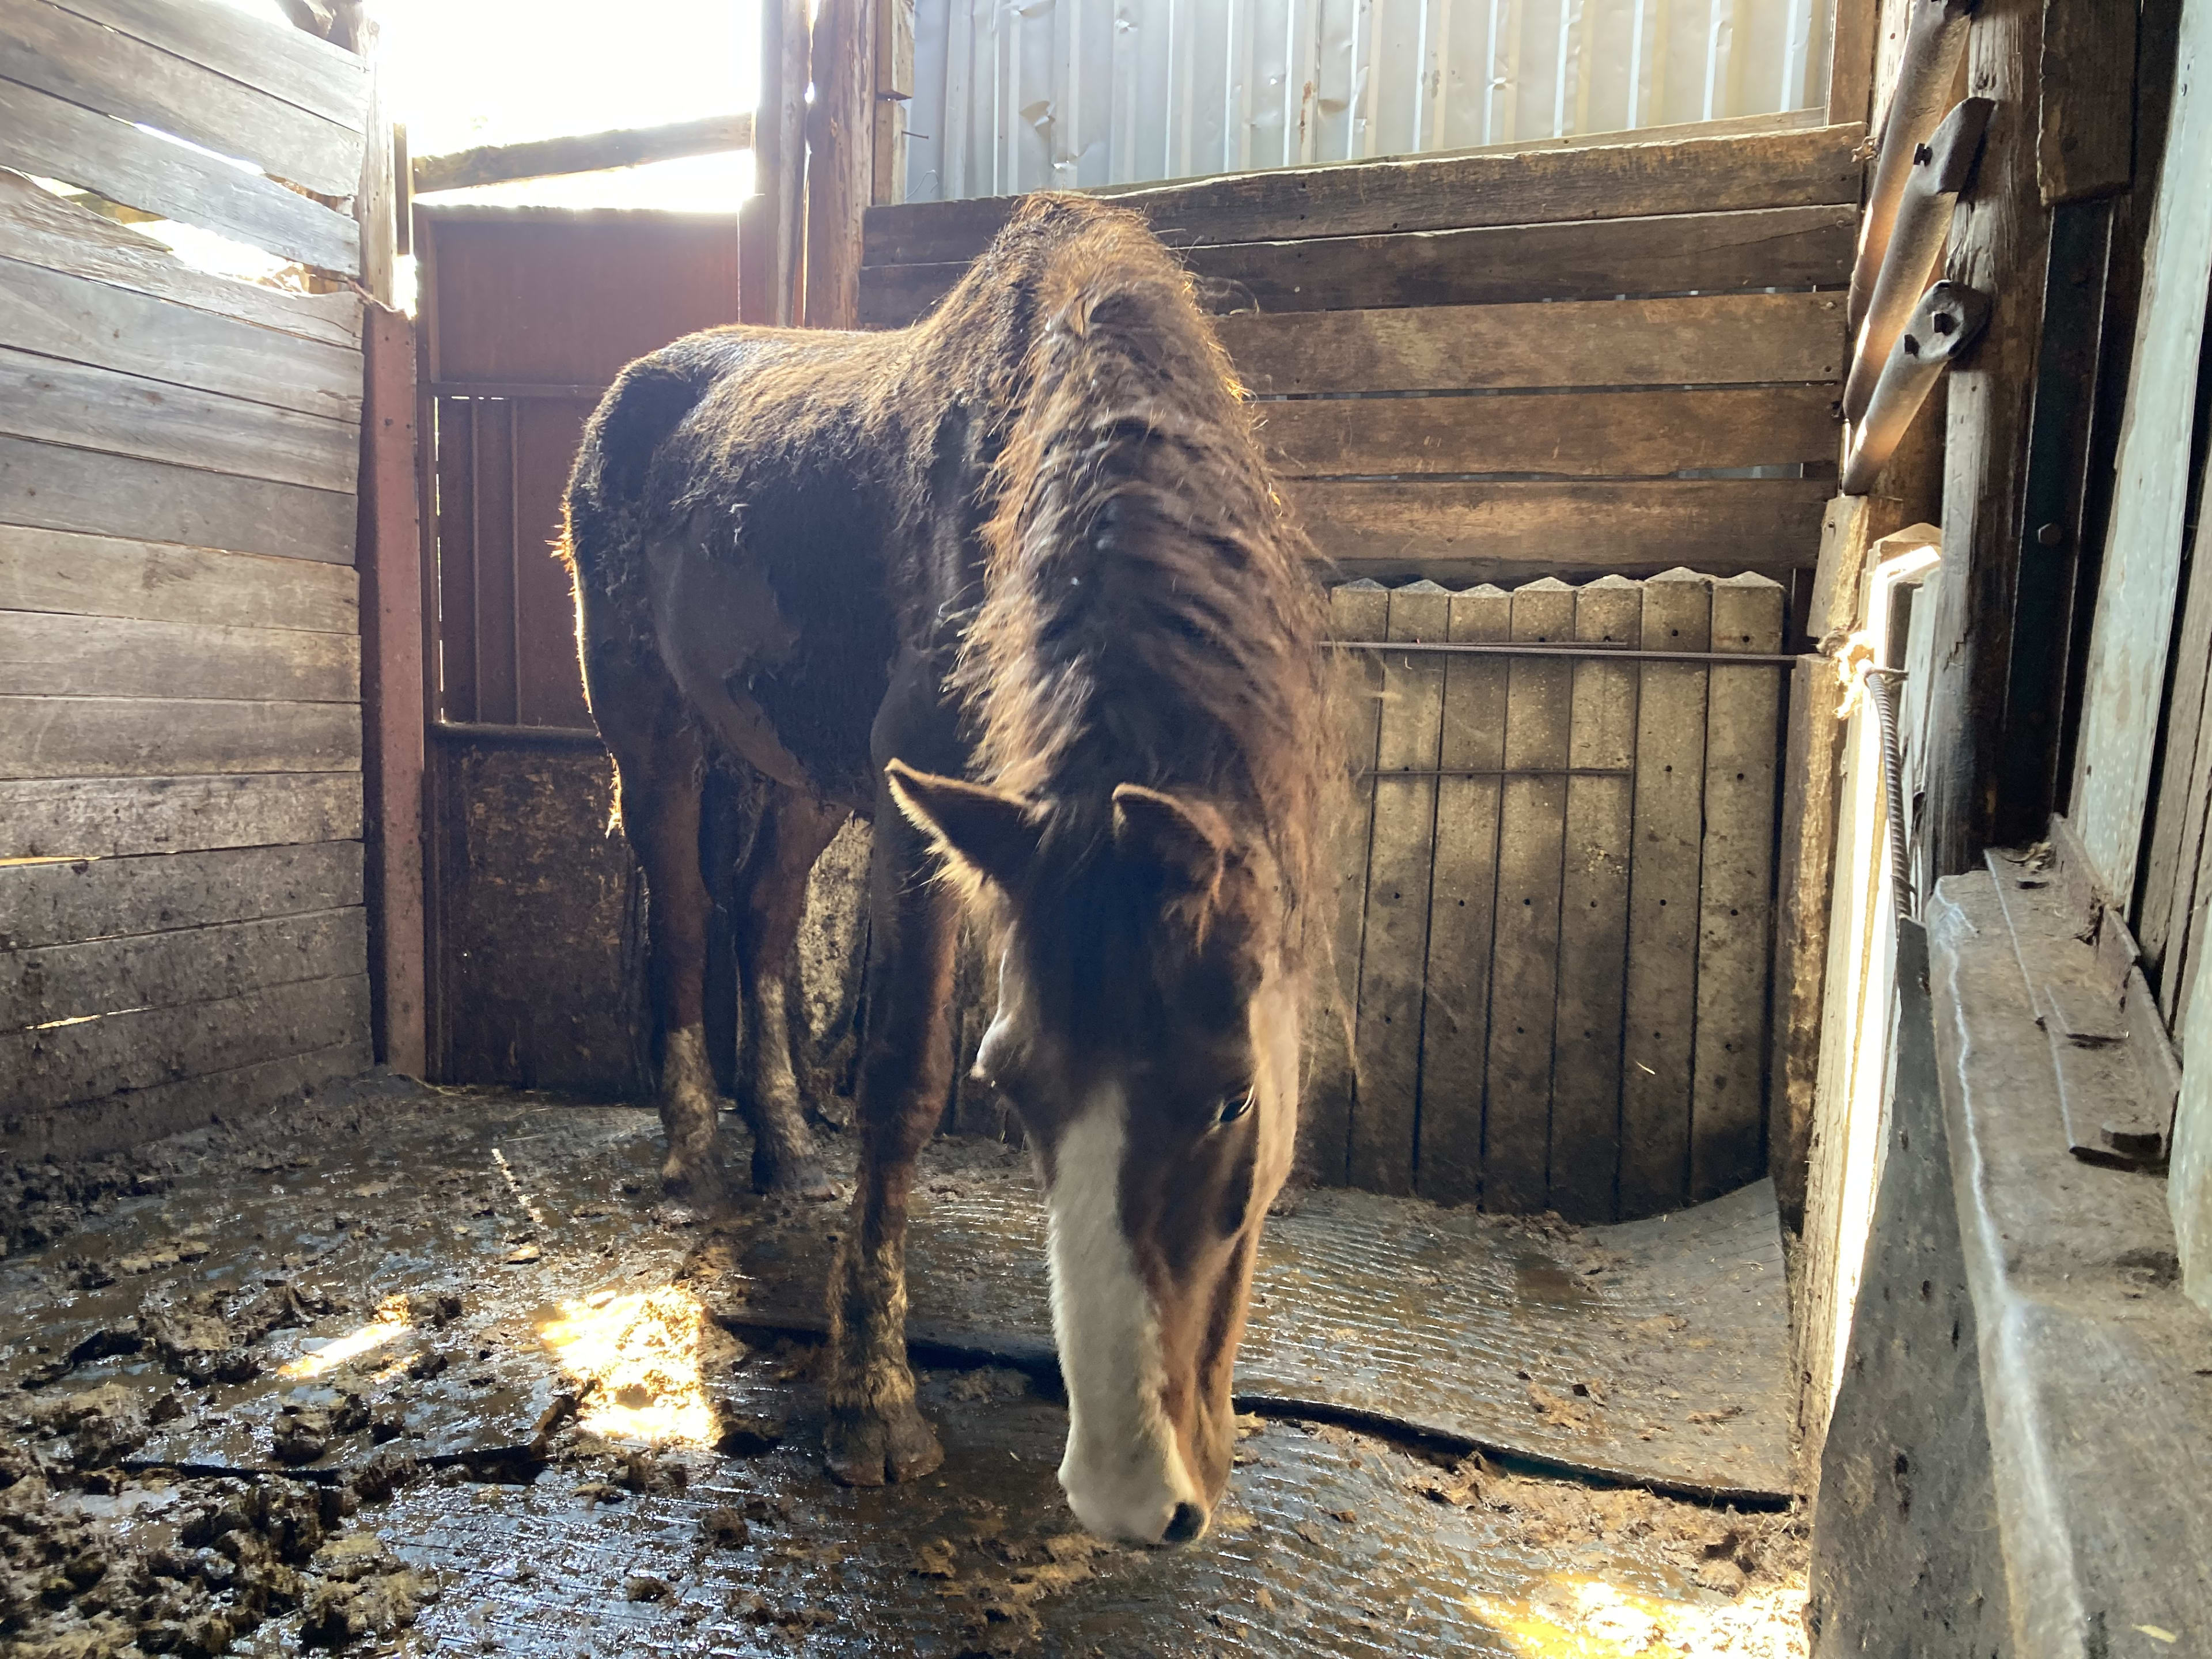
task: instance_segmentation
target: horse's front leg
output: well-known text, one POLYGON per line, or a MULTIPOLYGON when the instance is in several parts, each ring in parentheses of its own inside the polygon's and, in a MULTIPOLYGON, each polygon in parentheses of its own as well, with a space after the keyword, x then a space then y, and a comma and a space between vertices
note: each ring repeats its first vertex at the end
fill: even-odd
POLYGON ((939 1467, 943 1453, 935 1434, 919 1411, 906 1354, 904 1245, 914 1164, 942 1113, 952 1059, 946 1025, 957 919, 951 894, 933 877, 932 857, 917 831, 888 802, 876 815, 871 873, 871 957, 868 972, 868 1033, 859 1081, 860 1161, 851 1214, 832 1269, 829 1312, 830 1359, 825 1447, 830 1470, 840 1481, 864 1486, 917 1478, 939 1467))

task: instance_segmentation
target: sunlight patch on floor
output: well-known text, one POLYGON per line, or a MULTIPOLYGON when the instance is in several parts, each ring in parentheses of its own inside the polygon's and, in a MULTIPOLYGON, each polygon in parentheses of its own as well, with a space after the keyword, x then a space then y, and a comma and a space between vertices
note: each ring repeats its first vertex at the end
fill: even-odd
POLYGON ((1462 1599, 1467 1607, 1505 1638, 1525 1659, 1672 1659, 1672 1656, 1741 1656, 1743 1659, 1803 1659, 1808 1647, 1802 1614, 1808 1596, 1802 1585, 1781 1585, 1752 1589, 1732 1602, 1705 1605, 1642 1595, 1596 1578, 1561 1574, 1526 1601, 1471 1593, 1462 1599))
POLYGON ((278 1376, 290 1380, 309 1380, 408 1335, 414 1329, 410 1321, 408 1297, 403 1294, 384 1297, 369 1322, 355 1331, 301 1355, 279 1369, 278 1376))
POLYGON ((579 1426, 606 1438, 665 1444, 711 1445, 719 1431, 718 1415, 706 1382, 709 1369, 726 1366, 738 1353, 737 1343, 712 1322, 699 1297, 685 1289, 670 1286, 617 1297, 603 1291, 580 1301, 564 1302, 555 1317, 540 1324, 538 1333, 568 1375, 590 1389, 580 1408, 579 1426))

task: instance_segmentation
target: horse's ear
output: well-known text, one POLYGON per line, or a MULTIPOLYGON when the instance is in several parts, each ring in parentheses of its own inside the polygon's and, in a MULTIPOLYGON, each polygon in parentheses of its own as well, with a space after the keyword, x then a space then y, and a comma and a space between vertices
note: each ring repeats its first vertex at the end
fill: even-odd
POLYGON ((1229 828, 1218 811, 1208 804, 1182 799, 1138 785, 1124 783, 1114 791, 1114 836, 1116 849, 1126 859, 1142 861, 1158 868, 1172 892, 1211 899, 1221 878, 1231 840, 1229 828))
POLYGON ((949 856, 1009 890, 1018 884, 1037 848, 1039 830, 1027 803, 1016 796, 953 778, 921 772, 893 759, 885 769, 891 795, 903 813, 949 856))

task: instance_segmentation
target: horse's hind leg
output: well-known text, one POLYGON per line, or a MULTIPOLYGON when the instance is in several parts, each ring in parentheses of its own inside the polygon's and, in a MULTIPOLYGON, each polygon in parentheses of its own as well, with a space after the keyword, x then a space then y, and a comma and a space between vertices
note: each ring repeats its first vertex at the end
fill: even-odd
POLYGON ((744 1010, 738 1097, 755 1137, 751 1177, 756 1189, 822 1195, 830 1190, 805 1121, 793 1057, 787 990, 811 867, 848 815, 788 787, 771 786, 767 806, 740 880, 735 939, 744 1010))
POLYGON ((705 1041, 703 1012, 707 933, 713 905, 701 866, 701 815, 706 764, 705 747, 672 680, 654 665, 621 650, 592 650, 587 621, 585 659, 592 709, 617 763, 619 810, 627 836, 639 860, 647 884, 649 981, 661 1042, 658 1102, 667 1142, 663 1182, 670 1192, 713 1212, 726 1207, 731 1197, 717 1133, 718 1095, 705 1041))
POLYGON ((855 1112, 861 1146, 851 1220, 839 1247, 830 1287, 830 1364, 825 1448, 830 1473, 847 1484, 872 1486, 926 1475, 942 1462, 941 1446, 919 1410, 906 1353, 904 1246, 915 1159, 942 1113, 952 1061, 946 1022, 957 922, 950 891, 933 878, 934 863, 918 833, 886 799, 875 815, 870 896, 872 930, 867 983, 868 1028, 855 1112))

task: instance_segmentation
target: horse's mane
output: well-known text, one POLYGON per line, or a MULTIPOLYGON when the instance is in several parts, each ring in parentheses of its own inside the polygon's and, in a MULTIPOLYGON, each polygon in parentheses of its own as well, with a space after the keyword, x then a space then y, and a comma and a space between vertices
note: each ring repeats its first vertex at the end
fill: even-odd
POLYGON ((1275 492, 1227 358, 1193 300, 1188 277, 1133 214, 1081 198, 1041 196, 1026 198, 997 245, 925 329, 960 327, 963 301, 1019 291, 1027 301, 1026 355, 993 482, 984 593, 952 683, 965 702, 986 779, 1047 806, 1068 879, 1104 844, 1114 787, 1129 781, 1206 798, 1271 854, 1289 925, 1281 943, 1295 961, 1307 936, 1329 788, 1336 781, 1320 648, 1325 611, 1311 548, 1275 492))

